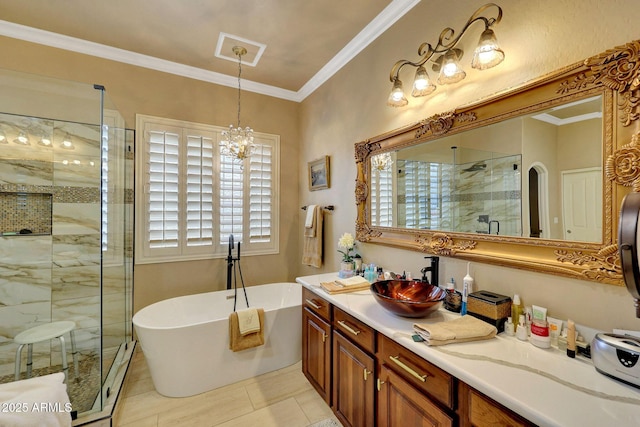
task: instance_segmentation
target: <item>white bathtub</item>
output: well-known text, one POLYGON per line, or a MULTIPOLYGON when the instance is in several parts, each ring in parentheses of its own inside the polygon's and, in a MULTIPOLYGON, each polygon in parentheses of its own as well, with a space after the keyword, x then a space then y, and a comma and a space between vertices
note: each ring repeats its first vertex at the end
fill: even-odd
MULTIPOLYGON (((301 286, 296 283, 274 283, 246 288, 251 307, 262 307, 265 312, 265 345, 237 352, 229 351, 228 316, 233 310, 232 290, 221 291, 178 297, 157 302, 138 311, 133 318, 136 333, 148 365, 155 388, 160 394, 171 397, 187 397, 291 365, 301 360, 301 286)), ((237 310, 242 310, 246 307, 243 290, 238 289, 238 301, 237 310)))

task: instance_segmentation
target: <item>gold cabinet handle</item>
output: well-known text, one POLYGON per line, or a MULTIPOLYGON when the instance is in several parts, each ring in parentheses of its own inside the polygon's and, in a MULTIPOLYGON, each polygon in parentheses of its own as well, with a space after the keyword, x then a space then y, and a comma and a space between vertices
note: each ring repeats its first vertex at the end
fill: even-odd
POLYGON ((313 301, 309 299, 306 299, 306 303, 315 309, 318 310, 322 308, 321 306, 317 304, 313 301))
POLYGON ((328 336, 327 334, 323 332, 322 337, 322 342, 325 343, 326 339, 328 336))
POLYGON ((369 371, 365 368, 364 367, 363 373, 364 381, 367 381, 368 377, 368 375, 372 373, 373 372, 369 371))
POLYGON ((411 368, 399 360, 400 356, 389 356, 390 360, 396 364, 411 375, 417 379, 423 382, 426 382, 426 377, 427 379, 428 375, 421 375, 411 368))
POLYGON ((347 325, 345 321, 340 320, 338 323, 341 326, 349 332, 356 336, 362 331, 356 330, 347 325))
POLYGON ((385 382, 380 380, 378 377, 377 382, 377 390, 380 391, 381 391, 381 387, 385 382))

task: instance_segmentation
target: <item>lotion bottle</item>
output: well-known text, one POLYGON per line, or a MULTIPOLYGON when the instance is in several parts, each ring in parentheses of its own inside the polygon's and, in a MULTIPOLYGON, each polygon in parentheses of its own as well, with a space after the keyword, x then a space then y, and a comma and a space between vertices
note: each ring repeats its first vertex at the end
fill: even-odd
POLYGON ((473 288, 474 280, 470 274, 470 261, 467 265, 467 273, 465 277, 464 275, 463 282, 462 302, 461 307, 461 315, 465 315, 467 312, 467 298, 469 293, 473 292, 473 288))
MULTIPOLYGON (((514 294, 511 309, 511 318, 515 321, 519 320, 521 314, 524 314, 524 307, 520 299, 519 294, 514 294)), ((517 331, 518 326, 516 326, 515 329, 517 331)))
POLYGON ((507 322, 505 325, 505 331, 506 335, 510 336, 514 336, 515 334, 515 326, 512 320, 512 317, 508 317, 507 322))

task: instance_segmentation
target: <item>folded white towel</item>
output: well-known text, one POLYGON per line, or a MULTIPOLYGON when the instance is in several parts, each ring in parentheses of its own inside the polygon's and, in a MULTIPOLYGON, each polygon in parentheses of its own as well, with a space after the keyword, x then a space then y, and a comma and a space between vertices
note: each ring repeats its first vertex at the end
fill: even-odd
POLYGON ((63 373, 57 373, 8 383, 0 384, 0 402, 3 408, 16 408, 16 410, 0 412, 0 426, 45 426, 50 427, 71 426, 71 404, 66 390, 66 386, 63 382, 65 377, 63 373))
POLYGON ((335 280, 335 284, 336 283, 341 286, 347 287, 354 286, 358 286, 366 284, 369 284, 369 282, 361 276, 357 275, 349 278, 347 278, 335 280))
POLYGON ((315 211, 316 205, 309 205, 307 208, 305 223, 305 228, 312 228, 313 226, 314 219, 315 215, 315 211))
POLYGON ((245 310, 239 311, 237 312, 238 316, 238 320, 239 328, 241 336, 247 335, 251 333, 259 332, 261 328, 258 311, 256 308, 250 308, 245 310))

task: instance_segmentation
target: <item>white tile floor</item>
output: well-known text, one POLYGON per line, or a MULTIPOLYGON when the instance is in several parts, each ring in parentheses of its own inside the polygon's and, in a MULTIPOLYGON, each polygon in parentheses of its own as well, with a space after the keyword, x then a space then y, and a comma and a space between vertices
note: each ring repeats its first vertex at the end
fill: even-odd
POLYGON ((332 419, 337 422, 330 409, 305 378, 301 371, 301 363, 237 383, 191 397, 181 398, 169 398, 161 395, 155 391, 143 354, 137 349, 127 376, 127 381, 115 421, 115 426, 126 427, 162 427, 166 426, 223 427, 306 427, 326 419, 332 419))

